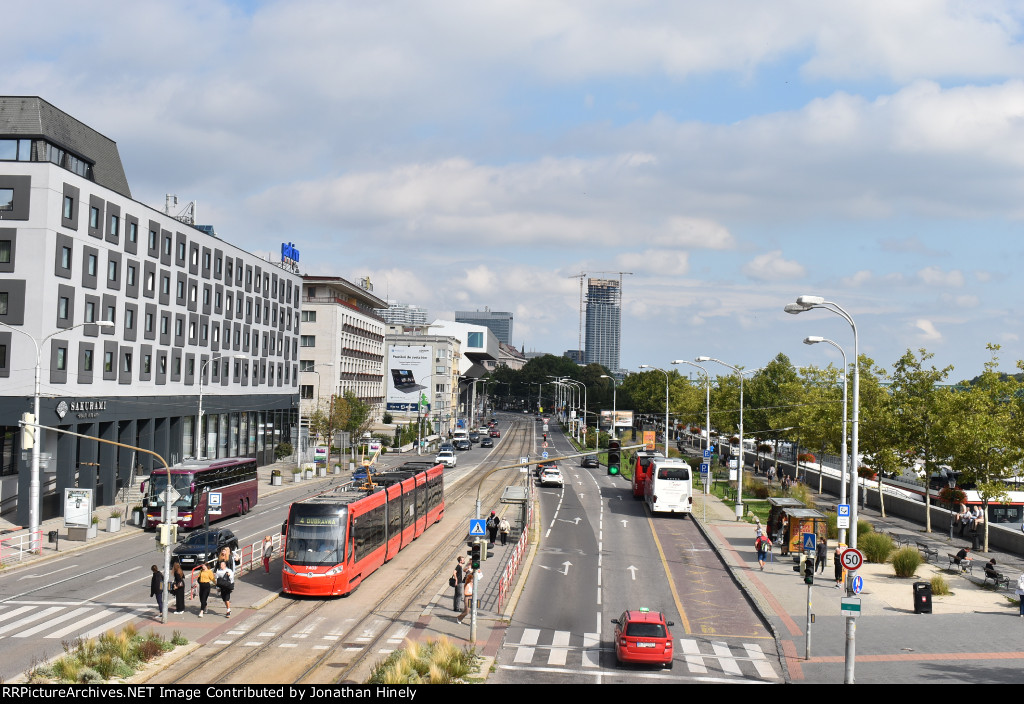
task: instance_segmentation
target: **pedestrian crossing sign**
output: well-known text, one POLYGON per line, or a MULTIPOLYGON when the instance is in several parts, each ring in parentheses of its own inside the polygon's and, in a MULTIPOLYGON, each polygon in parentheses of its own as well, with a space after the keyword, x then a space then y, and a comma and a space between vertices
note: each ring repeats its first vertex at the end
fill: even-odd
POLYGON ((816 533, 802 533, 803 543, 803 552, 815 552, 816 548, 816 533))
POLYGON ((469 535, 472 537, 481 537, 486 535, 486 521, 483 519, 470 519, 470 526, 469 535))

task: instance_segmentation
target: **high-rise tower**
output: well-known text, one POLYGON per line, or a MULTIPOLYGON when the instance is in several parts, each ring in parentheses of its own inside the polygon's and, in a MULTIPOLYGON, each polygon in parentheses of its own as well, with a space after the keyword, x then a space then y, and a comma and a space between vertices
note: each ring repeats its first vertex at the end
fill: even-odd
POLYGON ((586 312, 585 362, 601 364, 611 371, 619 370, 620 361, 621 307, 621 285, 619 280, 590 278, 588 282, 586 312))

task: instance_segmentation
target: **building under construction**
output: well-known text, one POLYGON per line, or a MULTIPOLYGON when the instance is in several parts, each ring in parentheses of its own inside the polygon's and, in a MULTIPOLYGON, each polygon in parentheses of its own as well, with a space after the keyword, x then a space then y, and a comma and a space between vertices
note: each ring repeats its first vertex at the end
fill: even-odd
POLYGON ((586 309, 585 360, 586 364, 597 363, 614 372, 619 369, 620 361, 621 315, 621 284, 619 280, 588 278, 586 309))

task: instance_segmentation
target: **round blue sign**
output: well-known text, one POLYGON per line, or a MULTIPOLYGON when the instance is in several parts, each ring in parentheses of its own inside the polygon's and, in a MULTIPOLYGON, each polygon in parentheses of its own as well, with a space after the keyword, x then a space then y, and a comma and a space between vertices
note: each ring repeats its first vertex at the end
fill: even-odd
POLYGON ((854 594, 858 594, 862 591, 863 587, 863 577, 858 575, 853 578, 852 583, 852 589, 854 594))

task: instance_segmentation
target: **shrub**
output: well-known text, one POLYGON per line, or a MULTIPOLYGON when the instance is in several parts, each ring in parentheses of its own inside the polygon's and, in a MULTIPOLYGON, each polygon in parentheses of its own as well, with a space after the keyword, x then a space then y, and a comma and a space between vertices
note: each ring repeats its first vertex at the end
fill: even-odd
POLYGON ((892 557, 892 562, 896 576, 903 578, 909 578, 913 577, 917 569, 922 564, 922 559, 919 551, 914 547, 907 546, 895 552, 892 557))
POLYGON ((858 536, 864 536, 873 532, 873 525, 866 521, 862 519, 858 519, 857 526, 858 536))
POLYGON ((808 453, 801 453, 798 457, 798 462, 805 463, 816 463, 816 458, 814 454, 808 453))
POLYGON ((950 590, 948 584, 942 575, 935 575, 930 579, 932 594, 936 596, 941 596, 950 594, 950 590))
POLYGON ((279 461, 293 454, 294 450, 290 442, 280 442, 275 448, 275 458, 279 461))
POLYGON ((864 554, 867 561, 878 564, 885 563, 893 550, 893 543, 889 536, 871 532, 858 541, 858 546, 864 554))

